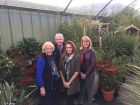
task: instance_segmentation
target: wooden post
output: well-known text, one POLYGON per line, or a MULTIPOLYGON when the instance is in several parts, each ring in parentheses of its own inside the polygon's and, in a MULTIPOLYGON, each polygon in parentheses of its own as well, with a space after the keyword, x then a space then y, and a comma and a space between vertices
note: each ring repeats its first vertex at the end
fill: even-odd
POLYGON ((99 46, 102 50, 102 37, 103 36, 99 35, 99 46))

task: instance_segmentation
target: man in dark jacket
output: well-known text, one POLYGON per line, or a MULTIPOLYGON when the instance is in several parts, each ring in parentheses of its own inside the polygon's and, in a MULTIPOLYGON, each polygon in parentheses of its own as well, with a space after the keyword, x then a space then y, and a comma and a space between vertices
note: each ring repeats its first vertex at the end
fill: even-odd
MULTIPOLYGON (((54 46, 55 46, 54 55, 57 68, 59 68, 60 63, 60 59, 62 52, 63 54, 64 48, 64 38, 63 34, 59 33, 57 33, 54 38, 54 43, 55 41, 54 46)), ((61 86, 62 82, 60 78, 59 77, 59 81, 56 87, 57 87, 56 92, 56 96, 58 97, 54 98, 57 100, 55 100, 57 104, 57 105, 61 105, 62 104, 64 100, 63 101, 64 97, 63 96, 65 95, 61 94, 61 86)))
POLYGON ((55 44, 54 43, 55 47, 54 54, 56 62, 57 67, 59 67, 59 62, 62 52, 63 54, 64 44, 64 38, 63 34, 59 33, 57 33, 54 38, 55 44))

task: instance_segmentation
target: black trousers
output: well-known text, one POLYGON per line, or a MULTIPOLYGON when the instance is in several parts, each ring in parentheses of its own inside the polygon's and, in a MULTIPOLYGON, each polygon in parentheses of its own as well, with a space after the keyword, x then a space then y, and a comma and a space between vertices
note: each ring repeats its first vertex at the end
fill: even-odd
POLYGON ((40 96, 41 103, 39 104, 42 105, 53 105, 52 101, 53 97, 53 95, 52 91, 46 91, 46 95, 44 96, 40 96))
POLYGON ((74 100, 75 96, 73 95, 67 95, 66 97, 66 101, 67 105, 74 105, 74 100))
POLYGON ((52 90, 49 90, 47 91, 47 89, 46 89, 46 95, 45 96, 40 96, 41 104, 40 105, 61 105, 61 93, 60 93, 60 83, 61 81, 59 80, 55 82, 54 83, 53 86, 54 88, 52 90), (52 90, 54 90, 52 91, 52 90))

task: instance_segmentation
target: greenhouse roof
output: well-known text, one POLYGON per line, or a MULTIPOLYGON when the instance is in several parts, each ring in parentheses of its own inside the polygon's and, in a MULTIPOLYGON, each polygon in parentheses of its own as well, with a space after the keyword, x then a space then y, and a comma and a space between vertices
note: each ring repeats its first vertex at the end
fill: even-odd
POLYGON ((105 10, 109 13, 116 10, 121 10, 128 6, 135 8, 136 10, 140 10, 140 0, 0 0, 0 5, 12 6, 26 8, 36 9, 45 10, 55 11, 62 12, 66 9, 65 13, 69 13, 86 14, 90 14, 95 15, 101 11, 105 6, 106 5, 107 5, 105 9, 103 10, 105 10), (67 5, 68 7, 66 10, 67 5), (69 7, 68 5, 69 3, 69 7))

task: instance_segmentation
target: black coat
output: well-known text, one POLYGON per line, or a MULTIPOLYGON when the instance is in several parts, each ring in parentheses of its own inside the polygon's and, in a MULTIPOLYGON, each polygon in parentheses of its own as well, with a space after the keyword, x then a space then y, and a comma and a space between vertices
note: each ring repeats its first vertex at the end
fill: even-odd
POLYGON ((60 60, 61 55, 64 51, 64 43, 63 46, 62 52, 60 52, 58 46, 55 44, 54 43, 55 47, 54 53, 55 61, 58 69, 60 60))

